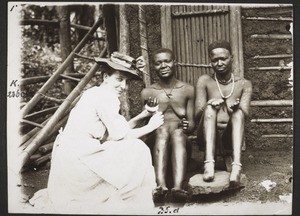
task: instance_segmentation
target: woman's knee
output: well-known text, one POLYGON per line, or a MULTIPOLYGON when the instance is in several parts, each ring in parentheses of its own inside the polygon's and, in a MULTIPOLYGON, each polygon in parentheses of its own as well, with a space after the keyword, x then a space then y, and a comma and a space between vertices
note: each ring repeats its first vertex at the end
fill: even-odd
POLYGON ((245 116, 244 115, 243 111, 240 109, 239 109, 234 112, 232 114, 231 118, 233 122, 242 122, 243 124, 245 116))
POLYGON ((185 133, 184 133, 182 129, 175 129, 172 133, 171 135, 172 139, 172 146, 178 147, 182 147, 184 148, 186 147, 187 137, 185 133))
POLYGON ((176 137, 185 137, 186 136, 184 132, 183 133, 183 129, 177 128, 179 129, 175 129, 174 132, 173 130, 171 134, 172 138, 174 137, 178 138, 176 137))
POLYGON ((156 132, 156 136, 154 148, 157 149, 163 149, 168 148, 169 144, 169 136, 170 138, 169 130, 166 128, 158 128, 156 132))
POLYGON ((169 132, 168 128, 164 127, 161 127, 157 129, 156 132, 156 136, 160 138, 168 137, 169 136, 169 132))
POLYGON ((205 109, 203 114, 204 116, 204 121, 208 121, 209 120, 214 119, 216 118, 216 114, 217 112, 215 108, 212 107, 214 106, 208 105, 207 105, 205 109))

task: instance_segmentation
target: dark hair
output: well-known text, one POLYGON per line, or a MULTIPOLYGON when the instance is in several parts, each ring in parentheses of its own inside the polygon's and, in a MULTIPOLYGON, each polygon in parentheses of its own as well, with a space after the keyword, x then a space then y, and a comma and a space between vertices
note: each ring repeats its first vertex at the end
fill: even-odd
POLYGON ((231 50, 231 46, 229 42, 224 40, 217 40, 219 41, 215 41, 210 44, 209 44, 208 48, 208 52, 210 56, 212 50, 218 48, 222 48, 226 49, 231 53, 232 53, 231 50))
POLYGON ((161 48, 159 49, 154 51, 152 55, 153 56, 152 59, 154 59, 155 55, 162 53, 169 53, 170 54, 172 59, 175 60, 175 56, 172 50, 167 48, 161 48))
POLYGON ((115 72, 117 71, 112 68, 107 64, 102 64, 102 75, 105 73, 109 75, 110 76, 115 72))

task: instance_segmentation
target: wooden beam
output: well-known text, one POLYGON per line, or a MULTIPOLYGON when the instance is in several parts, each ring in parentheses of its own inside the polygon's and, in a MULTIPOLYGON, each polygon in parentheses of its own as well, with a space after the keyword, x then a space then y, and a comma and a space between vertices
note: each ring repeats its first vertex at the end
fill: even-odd
POLYGON ((293 135, 281 134, 270 134, 266 135, 262 135, 262 138, 293 138, 293 135))
POLYGON ((45 127, 41 124, 36 123, 25 119, 21 119, 20 122, 20 123, 24 123, 32 125, 36 127, 42 128, 45 127))
POLYGON ((291 67, 287 67, 283 66, 285 67, 277 66, 271 66, 269 67, 251 67, 247 69, 252 70, 256 70, 260 71, 271 70, 279 70, 277 71, 286 70, 290 70, 293 68, 291 67))
MULTIPOLYGON (((22 86, 32 84, 34 84, 47 81, 51 76, 50 75, 48 76, 40 76, 24 78, 20 81, 20 85, 22 86)), ((69 76, 73 78, 80 78, 80 79, 86 75, 83 73, 70 73, 68 74, 60 75, 60 77, 58 77, 58 80, 62 79, 64 75, 65 76, 69 76)), ((102 74, 98 72, 94 75, 97 76, 98 76, 102 74)), ((95 59, 90 58, 93 60, 95 59)))
MULTIPOLYGON (((46 26, 52 25, 56 27, 59 27, 59 20, 53 19, 55 20, 51 20, 35 19, 22 19, 24 20, 20 20, 19 24, 22 25, 48 25, 46 26)), ((79 29, 88 31, 92 28, 91 27, 77 24, 73 23, 70 23, 70 26, 76 29, 79 29)))
POLYGON ((281 58, 279 59, 286 58, 293 58, 293 55, 291 54, 277 54, 273 55, 257 55, 251 58, 254 59, 272 59, 281 58))
POLYGON ((91 61, 95 61, 95 59, 91 57, 79 54, 80 53, 75 53, 75 57, 77 57, 89 60, 91 61))
POLYGON ((39 92, 37 93, 41 95, 41 98, 51 101, 56 102, 54 103, 59 103, 60 104, 64 102, 64 99, 59 99, 49 96, 46 95, 39 92))
POLYGON ((264 21, 291 21, 292 23, 293 19, 294 18, 286 17, 281 17, 277 18, 269 17, 244 17, 243 19, 249 20, 264 21))
POLYGON ((293 122, 293 118, 281 118, 275 119, 275 118, 273 119, 251 119, 251 122, 254 123, 291 123, 293 122))
POLYGON ((56 27, 60 26, 59 25, 59 21, 54 19, 55 20, 49 20, 33 19, 22 19, 24 20, 20 20, 19 23, 21 25, 45 25, 49 26, 47 25, 52 25, 56 27))
POLYGON ((39 166, 43 163, 49 161, 47 160, 51 160, 52 154, 52 152, 49 153, 37 159, 33 162, 35 166, 39 166))
POLYGON ((174 12, 172 13, 172 17, 177 18, 185 16, 184 17, 190 16, 209 15, 221 14, 225 14, 229 12, 228 10, 224 9, 214 9, 212 10, 201 11, 185 12, 174 12))
POLYGON ((250 105, 253 106, 260 106, 265 107, 270 106, 274 107, 272 106, 293 106, 293 100, 257 100, 255 101, 251 101, 250 105))
POLYGON ((177 62, 176 64, 180 66, 192 67, 207 68, 211 68, 211 67, 210 63, 209 65, 205 64, 195 64, 185 63, 177 62))
POLYGON ((44 115, 48 115, 47 114, 55 112, 57 110, 59 106, 54 106, 56 107, 45 108, 47 109, 42 110, 26 115, 24 118, 28 119, 33 118, 37 118, 44 115))
POLYGON ((75 78, 71 76, 69 76, 66 74, 60 74, 61 77, 67 79, 74 80, 72 81, 80 82, 80 79, 75 78))
POLYGON ((286 39, 290 40, 292 39, 292 35, 290 34, 254 34, 250 36, 250 38, 261 39, 286 39))
POLYGON ((53 149, 54 142, 53 142, 46 144, 39 147, 38 150, 42 155, 43 153, 43 155, 47 153, 53 149))
POLYGON ((252 9, 267 8, 284 8, 288 7, 292 9, 293 5, 291 4, 243 4, 240 6, 244 9, 252 9))

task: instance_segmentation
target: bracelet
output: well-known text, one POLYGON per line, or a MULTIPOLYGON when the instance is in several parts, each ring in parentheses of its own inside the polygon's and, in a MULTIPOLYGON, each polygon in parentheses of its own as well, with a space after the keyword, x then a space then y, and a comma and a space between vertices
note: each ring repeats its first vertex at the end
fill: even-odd
POLYGON ((156 107, 151 107, 147 105, 149 104, 145 104, 145 108, 148 112, 153 113, 153 112, 157 112, 159 108, 159 105, 154 106, 156 107))
POLYGON ((232 162, 232 165, 236 165, 242 167, 242 164, 237 162, 232 162))
POLYGON ((207 163, 215 163, 215 160, 206 160, 205 159, 204 164, 207 163))

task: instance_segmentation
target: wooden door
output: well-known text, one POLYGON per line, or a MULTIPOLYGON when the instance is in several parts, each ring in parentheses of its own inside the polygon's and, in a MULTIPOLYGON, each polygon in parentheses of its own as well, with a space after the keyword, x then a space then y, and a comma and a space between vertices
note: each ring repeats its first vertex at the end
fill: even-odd
POLYGON ((212 73, 207 49, 209 44, 213 41, 223 39, 231 42, 233 55, 234 55, 233 70, 236 75, 243 76, 242 44, 240 18, 240 8, 236 6, 223 5, 193 4, 188 5, 180 5, 162 6, 161 12, 162 34, 162 46, 173 50, 177 61, 176 72, 176 77, 181 80, 189 83, 195 85, 199 76, 203 74, 212 73))

